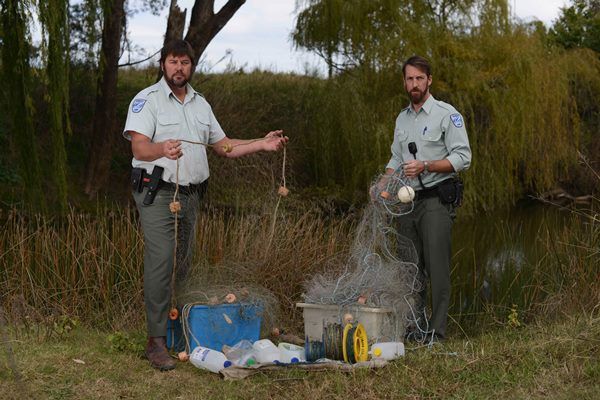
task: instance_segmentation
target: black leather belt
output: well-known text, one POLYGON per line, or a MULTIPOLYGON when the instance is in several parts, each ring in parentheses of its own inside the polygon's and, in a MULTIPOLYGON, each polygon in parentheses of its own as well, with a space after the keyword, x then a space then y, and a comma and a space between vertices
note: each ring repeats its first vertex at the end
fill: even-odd
MULTIPOLYGON (((179 193, 188 195, 191 194, 204 194, 207 188, 208 184, 208 180, 206 180, 200 184, 180 185, 178 187, 179 193)), ((161 189, 167 189, 173 191, 177 190, 177 185, 174 183, 161 180, 161 186, 160 184, 161 189)))

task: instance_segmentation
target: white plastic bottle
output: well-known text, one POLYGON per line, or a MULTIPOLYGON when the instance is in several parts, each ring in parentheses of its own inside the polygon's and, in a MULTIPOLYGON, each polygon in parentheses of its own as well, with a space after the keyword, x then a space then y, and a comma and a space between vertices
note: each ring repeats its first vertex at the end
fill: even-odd
POLYGON ((306 361, 305 356, 305 351, 304 347, 298 346, 293 344, 287 343, 281 342, 283 343, 279 343, 278 348, 280 352, 280 361, 283 363, 295 363, 302 362, 306 361))
POLYGON ((392 360, 404 356, 405 352, 404 345, 402 342, 380 342, 372 345, 369 353, 373 359, 379 359, 392 360))
POLYGON ((228 360, 224 354, 218 351, 207 348, 204 348, 198 345, 193 351, 190 356, 190 362, 198 368, 203 369, 210 371, 214 373, 218 373, 219 371, 232 365, 232 362, 228 360))
POLYGON ((262 364, 265 363, 274 363, 280 361, 280 353, 278 348, 268 339, 262 339, 254 342, 253 347, 257 362, 262 364))

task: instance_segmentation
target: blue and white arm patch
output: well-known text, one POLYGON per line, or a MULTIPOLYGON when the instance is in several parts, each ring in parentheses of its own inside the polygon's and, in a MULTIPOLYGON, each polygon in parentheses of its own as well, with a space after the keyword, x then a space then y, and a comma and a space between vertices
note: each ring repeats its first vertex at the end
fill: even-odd
POLYGON ((146 102, 146 99, 134 99, 133 103, 132 104, 132 112, 135 113, 139 113, 143 108, 146 102))
POLYGON ((462 128, 464 124, 463 121, 462 116, 459 114, 458 113, 450 115, 450 118, 454 126, 458 128, 462 128))

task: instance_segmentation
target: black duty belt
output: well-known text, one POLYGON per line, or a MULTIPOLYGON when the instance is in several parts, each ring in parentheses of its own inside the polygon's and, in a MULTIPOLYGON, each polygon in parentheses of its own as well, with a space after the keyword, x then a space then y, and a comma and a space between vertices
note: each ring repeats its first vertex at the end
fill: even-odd
POLYGON ((429 198, 438 197, 439 195, 438 186, 439 186, 449 181, 454 180, 451 178, 443 181, 432 187, 429 187, 422 190, 417 190, 415 193, 415 201, 423 200, 429 198))
MULTIPOLYGON (((200 184, 180 185, 178 187, 179 193, 187 195, 192 194, 204 194, 208 185, 208 180, 206 180, 200 184)), ((161 186, 160 184, 161 189, 165 189, 170 190, 174 192, 177 188, 177 185, 174 183, 161 180, 161 186)))
POLYGON ((421 190, 416 191, 415 194, 415 201, 423 200, 428 198, 437 197, 438 197, 438 191, 437 186, 429 188, 428 188, 421 190))

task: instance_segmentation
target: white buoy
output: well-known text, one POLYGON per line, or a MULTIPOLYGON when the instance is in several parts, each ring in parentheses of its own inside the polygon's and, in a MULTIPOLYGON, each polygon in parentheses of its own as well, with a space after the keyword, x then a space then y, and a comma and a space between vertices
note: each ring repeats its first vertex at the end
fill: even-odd
POLYGON ((401 187, 398 192, 398 199, 403 203, 407 203, 411 202, 414 198, 415 196, 415 192, 413 188, 409 186, 406 185, 401 187))

